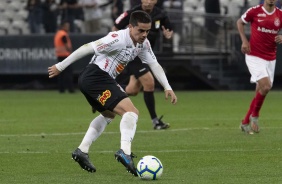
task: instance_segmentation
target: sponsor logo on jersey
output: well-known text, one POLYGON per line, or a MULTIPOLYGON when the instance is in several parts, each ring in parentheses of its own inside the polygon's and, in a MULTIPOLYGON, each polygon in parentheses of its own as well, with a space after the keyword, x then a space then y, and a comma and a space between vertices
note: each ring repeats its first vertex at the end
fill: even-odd
POLYGON ((97 46, 99 46, 103 44, 101 41, 102 40, 98 40, 93 43, 97 46))
POLYGON ((105 62, 104 69, 106 69, 107 68, 109 64, 109 60, 107 58, 105 62))
POLYGON ((121 14, 115 21, 116 24, 119 24, 122 19, 128 15, 128 14, 129 13, 125 12, 121 14))
POLYGON ((110 42, 111 43, 104 44, 98 47, 97 50, 99 51, 104 50, 104 49, 109 47, 120 40, 116 39, 110 42))
POLYGON ((113 38, 117 37, 119 35, 115 33, 111 35, 113 38))
POLYGON ((261 13, 256 16, 260 17, 266 17, 266 14, 265 13, 261 13))
POLYGON ((155 23, 155 28, 158 29, 160 28, 160 20, 156 20, 155 23))
POLYGON ((265 27, 258 27, 257 30, 261 32, 266 33, 276 34, 280 31, 278 30, 276 30, 272 29, 272 30, 264 28, 265 27))
POLYGON ((117 73, 121 73, 124 69, 125 68, 125 64, 119 63, 116 67, 116 71, 117 73))
POLYGON ((262 19, 258 19, 258 23, 259 22, 265 21, 262 19))
POLYGON ((108 100, 111 96, 111 92, 108 90, 107 90, 103 92, 101 96, 98 97, 98 101, 104 106, 106 101, 107 101, 107 98, 108 100))
POLYGON ((274 24, 276 27, 280 27, 280 19, 276 17, 274 21, 274 24))

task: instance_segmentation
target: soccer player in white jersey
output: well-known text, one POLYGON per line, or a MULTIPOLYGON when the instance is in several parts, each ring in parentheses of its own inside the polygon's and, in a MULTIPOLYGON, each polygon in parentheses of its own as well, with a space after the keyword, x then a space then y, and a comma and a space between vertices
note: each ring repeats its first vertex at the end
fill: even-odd
POLYGON ((153 52, 147 37, 150 30, 152 21, 149 15, 143 11, 137 11, 131 14, 129 27, 126 29, 110 33, 106 36, 96 41, 84 45, 79 48, 63 61, 48 68, 49 77, 51 78, 56 76, 68 66, 83 57, 90 54, 94 54, 89 64, 80 75, 78 83, 81 91, 84 95, 91 106, 101 113, 100 115, 93 119, 80 145, 72 154, 72 157, 84 170, 95 173, 96 169, 89 159, 88 153, 91 145, 101 134, 105 128, 114 118, 116 114, 122 117, 120 123, 121 141, 120 149, 115 154, 115 158, 124 165, 129 172, 137 177, 136 169, 132 158, 134 157, 131 151, 131 143, 134 137, 136 129, 138 117, 138 111, 122 88, 115 82, 115 77, 121 73, 125 66, 137 56, 145 63, 147 63, 154 74, 164 89, 166 100, 169 96, 172 104, 176 104, 177 98, 167 80, 167 78, 162 68, 159 64, 153 52))
POLYGON ((237 23, 238 31, 239 31, 242 43, 241 50, 245 55, 246 64, 248 68, 251 75, 251 79, 249 80, 253 83, 256 83, 255 95, 250 104, 249 110, 247 112, 245 117, 242 121, 241 126, 241 130, 249 134, 257 133, 260 131, 258 123, 259 113, 264 101, 266 96, 271 89, 273 84, 276 61, 276 52, 277 44, 282 44, 282 35, 277 35, 282 26, 282 11, 275 6, 276 0, 264 0, 264 3, 250 8, 238 19, 237 23), (251 23, 251 32, 250 41, 248 41, 244 31, 244 27, 246 23, 251 23))

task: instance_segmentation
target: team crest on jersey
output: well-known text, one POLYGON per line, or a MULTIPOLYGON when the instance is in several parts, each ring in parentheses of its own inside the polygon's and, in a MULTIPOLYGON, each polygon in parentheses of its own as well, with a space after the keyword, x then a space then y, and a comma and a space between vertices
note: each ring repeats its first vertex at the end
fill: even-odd
POLYGON ((160 20, 156 20, 155 23, 155 28, 158 29, 160 28, 160 20))
POLYGON ((106 101, 107 101, 107 98, 108 100, 111 96, 111 92, 108 90, 107 90, 103 92, 102 95, 101 94, 98 98, 98 100, 101 104, 102 105, 104 106, 106 101))
POLYGON ((280 20, 279 18, 275 18, 274 24, 276 27, 280 27, 280 23, 281 25, 280 20))

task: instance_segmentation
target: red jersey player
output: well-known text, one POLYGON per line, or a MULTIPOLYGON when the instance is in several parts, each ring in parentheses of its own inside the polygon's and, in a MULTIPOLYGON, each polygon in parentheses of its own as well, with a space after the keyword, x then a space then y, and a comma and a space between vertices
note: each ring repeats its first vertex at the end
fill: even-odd
POLYGON ((251 103, 248 111, 240 126, 243 131, 249 134, 258 133, 259 131, 259 127, 258 122, 259 112, 263 104, 265 98, 272 86, 274 78, 274 74, 276 62, 276 44, 282 43, 282 35, 277 35, 282 26, 282 11, 275 6, 276 0, 264 0, 264 4, 255 6, 249 9, 238 19, 237 24, 238 29, 242 41, 242 45, 241 50, 245 55, 246 64, 248 68, 251 75, 251 82, 256 84, 255 96, 251 103), (251 23, 251 35, 249 42, 244 31, 244 27, 246 23, 251 23))

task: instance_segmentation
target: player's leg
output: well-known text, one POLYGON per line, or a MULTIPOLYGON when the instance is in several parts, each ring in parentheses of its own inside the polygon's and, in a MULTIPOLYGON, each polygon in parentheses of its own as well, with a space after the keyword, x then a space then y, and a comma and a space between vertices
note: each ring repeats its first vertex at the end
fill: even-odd
POLYGON ((261 108, 264 102, 266 96, 271 89, 272 85, 271 81, 269 77, 265 77, 259 80, 258 79, 256 94, 254 100, 254 105, 252 113, 250 117, 251 129, 256 133, 260 132, 259 131, 259 126, 258 122, 259 114, 261 108))
POLYGON ((108 93, 110 93, 111 87, 113 84, 117 88, 115 81, 107 74, 99 69, 97 65, 91 65, 84 70, 79 77, 79 86, 81 91, 84 95, 90 105, 98 111, 101 112, 101 115, 97 116, 91 123, 81 143, 77 149, 72 153, 72 158, 77 162, 78 162, 82 169, 84 169, 89 172, 94 172, 97 170, 91 162, 88 155, 89 149, 93 141, 95 141, 101 134, 104 130, 107 124, 110 123, 115 116, 115 114, 107 109, 109 105, 104 103, 107 101, 109 96, 108 93), (103 81, 98 79, 104 79, 109 81, 109 85, 103 81), (98 80, 93 80, 93 78, 96 79, 98 80))
POLYGON ((124 89, 126 93, 130 96, 136 96, 140 91, 142 87, 142 85, 140 81, 136 79, 137 78, 133 75, 130 75, 129 83, 127 85, 124 89))
POLYGON ((247 125, 247 122, 251 124, 251 128, 254 132, 258 133, 259 131, 259 127, 258 122, 259 112, 262 106, 266 96, 270 90, 272 86, 274 77, 274 74, 276 61, 266 61, 260 58, 252 56, 247 56, 246 54, 246 63, 251 74, 251 82, 256 82, 256 93, 254 98, 251 103, 250 107, 242 123, 243 126, 243 124, 247 125))
POLYGON ((162 115, 159 119, 157 116, 155 105, 155 100, 154 95, 155 85, 154 78, 151 72, 149 70, 148 72, 140 76, 139 76, 138 80, 139 80, 143 87, 143 91, 144 99, 145 103, 151 117, 154 129, 158 130, 161 129, 166 129, 170 127, 169 123, 165 123, 160 119, 162 119, 162 115))
POLYGON ((119 102, 115 107, 113 110, 116 114, 118 114, 122 116, 122 118, 120 122, 120 127, 121 137, 120 148, 115 154, 115 158, 124 165, 129 172, 136 176, 137 176, 136 168, 134 164, 133 157, 134 157, 131 151, 131 144, 133 140, 136 130, 139 112, 138 111, 133 104, 129 98, 125 98, 119 102))
POLYGON ((107 112, 102 112, 100 115, 93 119, 81 143, 78 147, 72 154, 72 158, 77 162, 78 162, 82 169, 83 169, 89 172, 95 172, 96 170, 95 166, 92 164, 89 158, 88 152, 91 145, 102 133, 105 129, 106 125, 110 123, 114 117, 114 113, 110 112, 106 113, 107 112), (107 117, 106 114, 112 114, 107 117))

